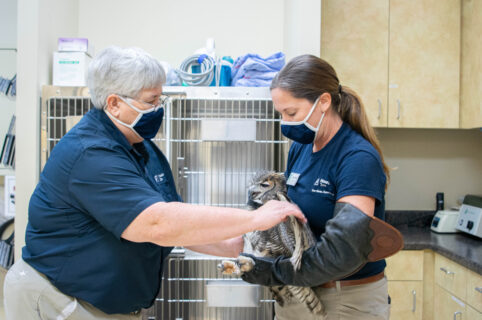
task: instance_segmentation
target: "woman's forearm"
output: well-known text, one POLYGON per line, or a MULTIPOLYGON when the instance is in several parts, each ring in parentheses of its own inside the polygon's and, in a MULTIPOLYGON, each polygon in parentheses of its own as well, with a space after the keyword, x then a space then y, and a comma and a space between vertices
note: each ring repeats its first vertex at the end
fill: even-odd
POLYGON ((243 250, 244 241, 241 236, 235 238, 229 239, 216 243, 204 245, 198 245, 190 246, 186 247, 187 249, 201 253, 211 255, 223 257, 234 257, 232 258, 238 257, 243 250))
POLYGON ((156 206, 156 213, 158 220, 154 227, 157 229, 155 243, 164 246, 187 246, 209 244, 215 243, 241 235, 256 228, 255 217, 251 211, 231 208, 204 206, 194 205, 176 202, 161 203, 156 206))
POLYGON ((120 236, 124 239, 135 242, 151 242, 163 246, 188 246, 210 244, 233 238, 254 230, 266 230, 283 221, 290 215, 294 215, 303 222, 307 221, 297 206, 288 202, 274 201, 268 201, 265 205, 253 211, 231 208, 192 205, 178 202, 158 202, 143 210, 127 227, 120 236))

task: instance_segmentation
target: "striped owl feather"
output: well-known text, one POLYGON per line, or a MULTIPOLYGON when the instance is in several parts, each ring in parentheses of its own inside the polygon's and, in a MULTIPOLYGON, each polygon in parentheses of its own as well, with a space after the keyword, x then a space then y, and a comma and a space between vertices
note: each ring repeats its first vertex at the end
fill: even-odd
MULTIPOLYGON (((265 231, 254 231, 244 235, 244 252, 252 254, 256 256, 271 257, 283 256, 290 257, 290 260, 296 270, 300 268, 303 251, 312 246, 316 243, 316 239, 308 225, 300 223, 295 217, 291 216, 287 220, 265 231)), ((253 211, 270 200, 291 201, 287 195, 286 180, 283 174, 267 171, 261 171, 254 177, 248 192, 248 208, 253 211)), ((282 306, 288 303, 294 298, 307 306, 312 313, 317 314, 323 313, 324 307, 311 287, 282 286, 281 287, 269 287, 276 301, 282 306)), ((233 263, 232 261, 223 261, 220 268, 226 273, 240 273, 251 268, 245 257, 242 256, 233 263)))

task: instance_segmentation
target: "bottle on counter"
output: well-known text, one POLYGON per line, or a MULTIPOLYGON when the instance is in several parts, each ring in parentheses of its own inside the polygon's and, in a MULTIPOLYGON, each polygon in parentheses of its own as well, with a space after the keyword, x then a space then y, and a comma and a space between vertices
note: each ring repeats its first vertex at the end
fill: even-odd
POLYGON ((439 211, 444 210, 444 194, 443 192, 439 192, 437 193, 436 194, 436 211, 439 211))

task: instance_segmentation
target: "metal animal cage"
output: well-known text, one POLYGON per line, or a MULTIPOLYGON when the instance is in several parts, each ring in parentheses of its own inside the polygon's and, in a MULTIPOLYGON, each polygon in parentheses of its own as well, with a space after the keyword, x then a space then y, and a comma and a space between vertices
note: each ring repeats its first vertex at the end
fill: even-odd
MULTIPOLYGON (((189 203, 228 207, 244 207, 247 199, 247 188, 254 174, 260 170, 284 171, 288 149, 288 142, 281 134, 278 114, 274 111, 268 88, 226 88, 166 87, 163 92, 170 96, 164 123, 154 141, 164 153, 170 162, 178 190, 184 201, 189 203)), ((240 307, 208 307, 206 288, 207 281, 224 281, 233 279, 219 274, 215 268, 221 259, 209 256, 194 254, 178 247, 166 260, 162 286, 154 306, 144 312, 144 319, 234 319, 272 319, 273 309, 271 297, 268 290, 261 289, 258 308, 240 307)), ((46 86, 42 91, 42 120, 41 164, 42 168, 56 143, 92 106, 86 88, 71 88, 46 86)))

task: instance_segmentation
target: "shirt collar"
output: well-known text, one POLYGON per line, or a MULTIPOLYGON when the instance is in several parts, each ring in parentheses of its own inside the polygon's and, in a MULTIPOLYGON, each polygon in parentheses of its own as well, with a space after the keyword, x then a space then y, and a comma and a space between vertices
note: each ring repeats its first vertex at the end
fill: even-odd
POLYGON ((104 111, 105 110, 94 108, 89 111, 90 115, 100 122, 103 126, 107 134, 111 136, 115 141, 119 143, 129 151, 135 150, 131 144, 128 141, 124 134, 116 127, 112 121, 104 111))

